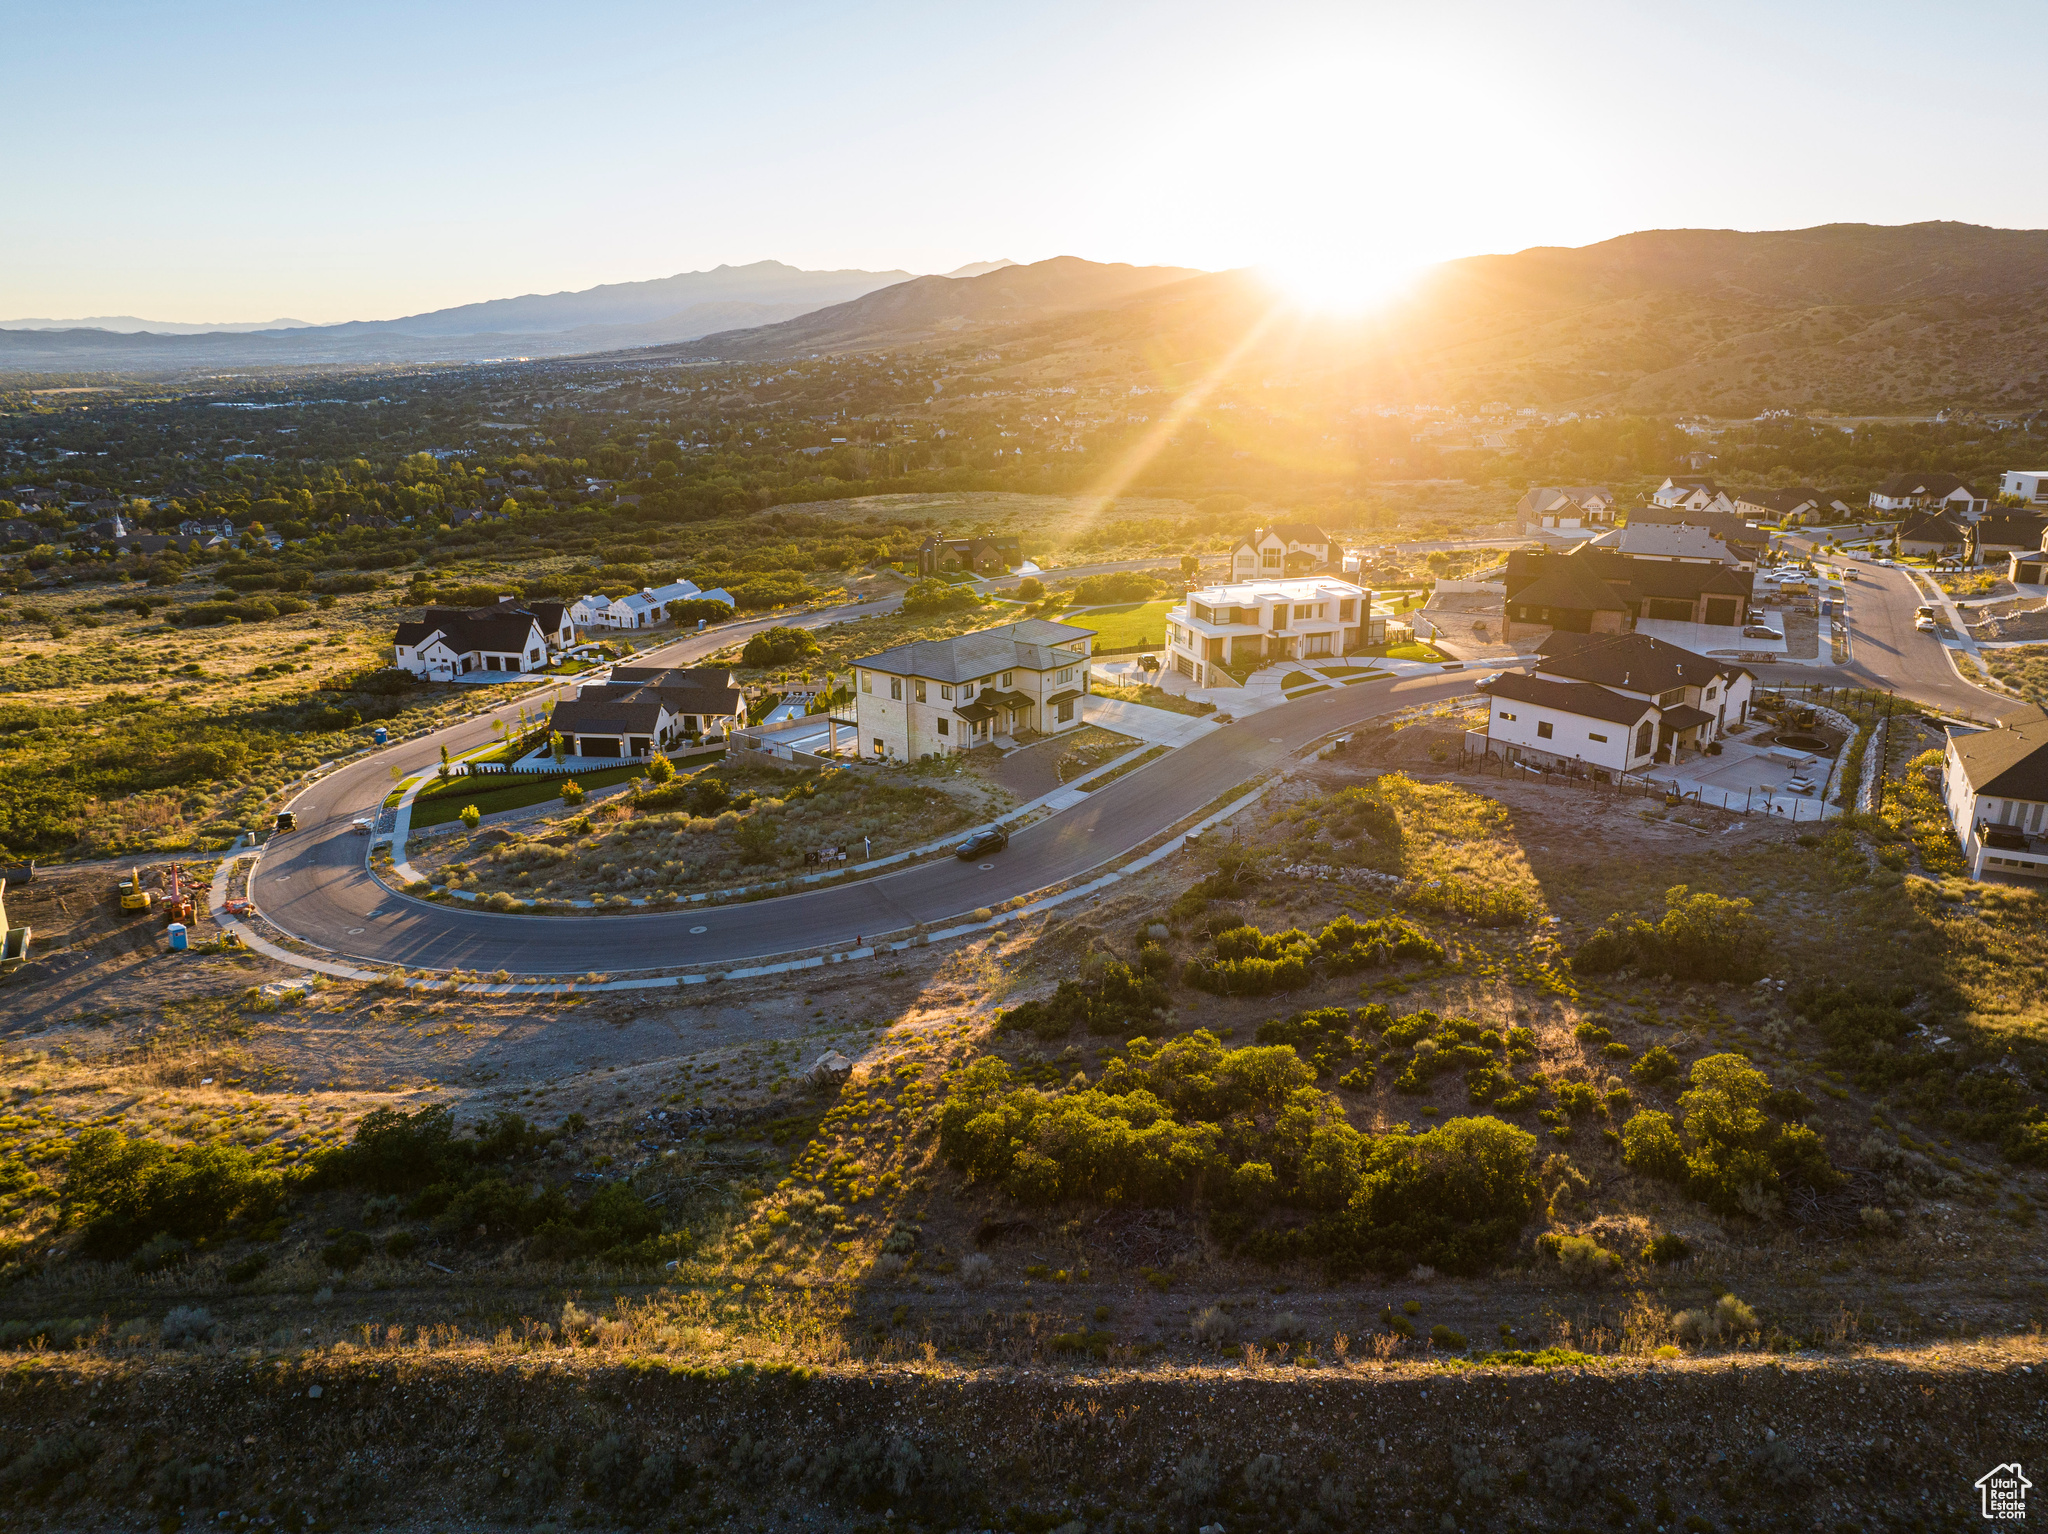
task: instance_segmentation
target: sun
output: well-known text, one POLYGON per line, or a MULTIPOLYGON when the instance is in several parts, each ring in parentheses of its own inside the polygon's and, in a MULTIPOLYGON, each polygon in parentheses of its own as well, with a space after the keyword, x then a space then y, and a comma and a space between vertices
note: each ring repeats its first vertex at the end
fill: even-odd
POLYGON ((1342 250, 1305 252, 1270 263, 1262 269, 1270 282, 1294 307, 1313 313, 1346 316, 1362 315, 1390 303, 1410 287, 1427 264, 1384 251, 1354 248, 1342 250))

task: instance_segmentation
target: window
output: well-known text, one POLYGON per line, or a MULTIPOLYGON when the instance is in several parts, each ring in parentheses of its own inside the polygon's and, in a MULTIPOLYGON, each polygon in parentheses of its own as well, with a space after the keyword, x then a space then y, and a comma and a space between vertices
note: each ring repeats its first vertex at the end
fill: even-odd
POLYGON ((873 738, 872 745, 873 754, 877 756, 882 756, 886 754, 886 749, 884 740, 879 737, 873 738))
POLYGON ((1349 622, 1355 620, 1357 605, 1357 599, 1345 599, 1340 604, 1340 621, 1349 622))
POLYGON ((915 701, 922 703, 927 701, 927 684, 922 680, 918 680, 913 683, 913 688, 915 701))
POLYGON ((954 689, 949 685, 941 685, 940 690, 941 700, 949 702, 953 700, 954 689))
POLYGON ((901 701, 903 697, 902 679, 893 677, 890 680, 890 695, 893 700, 901 701))
POLYGON ((971 701, 974 695, 976 684, 970 681, 962 686, 961 696, 963 701, 971 701))
POLYGON ((942 716, 937 721, 937 731, 940 736, 945 736, 949 735, 949 719, 942 716))
POLYGON ((1667 708, 1683 704, 1686 690, 1682 687, 1665 691, 1658 696, 1657 701, 1659 707, 1667 708))
POLYGON ((1508 712, 1502 711, 1498 713, 1498 718, 1503 721, 1510 722, 1514 722, 1517 718, 1516 714, 1508 712))
POLYGON ((1192 604, 1192 615, 1196 621, 1205 622, 1215 621, 1212 609, 1202 604, 1192 604))
POLYGON ((1005 671, 1002 675, 1001 684, 1005 689, 1010 688, 1013 684, 1013 673, 1005 671))
POLYGON ((1552 722, 1547 721, 1537 722, 1536 730, 1538 738, 1545 739, 1553 738, 1554 731, 1552 722))
POLYGON ((1057 707, 1057 718, 1060 723, 1070 722, 1074 716, 1074 704, 1072 699, 1060 703, 1057 707))
POLYGON ((1608 742, 1608 736, 1604 734, 1589 732, 1587 737, 1590 741, 1604 744, 1608 742))
POLYGON ((861 673, 861 690, 865 693, 872 693, 872 682, 873 678, 871 673, 861 673))
POLYGON ((1282 550, 1268 548, 1261 551, 1262 564, 1264 568, 1273 569, 1280 568, 1282 560, 1282 550))
POLYGON ((1069 667, 1060 670, 1057 674, 1056 681, 1060 683, 1068 683, 1073 679, 1075 668, 1069 667))
POLYGON ((1304 620, 1318 615, 1313 604, 1294 604, 1293 609, 1293 617, 1297 620, 1304 620))
POLYGON ((1654 748, 1654 724, 1645 720, 1637 733, 1635 755, 1649 755, 1654 748))

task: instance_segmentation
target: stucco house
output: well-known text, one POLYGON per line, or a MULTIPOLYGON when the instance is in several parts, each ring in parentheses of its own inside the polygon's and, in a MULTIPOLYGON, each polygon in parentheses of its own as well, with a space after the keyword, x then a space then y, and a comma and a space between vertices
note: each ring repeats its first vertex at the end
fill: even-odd
POLYGON ((1383 618, 1372 618, 1370 589, 1332 577, 1236 581, 1192 590, 1166 614, 1166 665, 1199 686, 1216 685, 1225 667, 1280 660, 1340 656, 1385 639, 1383 618))
POLYGON ((1970 520, 1982 514, 1988 508, 1988 497, 1979 497, 1974 490, 1953 474, 1935 472, 1892 475, 1870 492, 1869 503, 1872 508, 1895 514, 1913 511, 1939 511, 1949 513, 1961 520, 1970 520))
POLYGON ((1030 732, 1053 734, 1080 727, 1089 681, 1088 659, 1095 630, 1076 625, 1031 619, 938 641, 911 641, 854 661, 854 696, 861 755, 872 759, 907 762, 1030 732))
POLYGON ((1610 490, 1601 486, 1532 486, 1521 498, 1516 508, 1518 526, 1522 532, 1537 533, 1545 531, 1603 530, 1614 526, 1616 499, 1610 490))
POLYGON ((1652 502, 1658 506, 1680 508, 1689 511, 1733 515, 1736 509, 1732 498, 1712 479, 1693 477, 1668 477, 1652 495, 1652 502))
POLYGON ((563 736, 568 755, 604 758, 643 758, 676 745, 688 737, 721 738, 746 724, 746 699, 729 670, 646 667, 615 667, 608 682, 580 688, 576 698, 556 704, 550 716, 550 730, 563 736))

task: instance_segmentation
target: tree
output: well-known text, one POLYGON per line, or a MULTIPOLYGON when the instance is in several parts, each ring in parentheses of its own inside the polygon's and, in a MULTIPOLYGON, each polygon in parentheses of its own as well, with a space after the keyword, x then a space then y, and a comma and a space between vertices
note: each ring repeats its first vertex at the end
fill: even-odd
POLYGON ((1184 554, 1180 562, 1181 570, 1184 578, 1191 581, 1199 574, 1200 565, 1199 557, 1193 554, 1184 554))
POLYGON ((565 738, 559 731, 551 731, 548 742, 551 758, 556 766, 560 767, 566 759, 567 745, 565 738))
POLYGON ((438 777, 444 781, 450 777, 450 754, 445 744, 440 747, 440 764, 438 768, 438 777))
POLYGON ((459 819, 466 829, 474 831, 479 824, 482 817, 482 813, 477 805, 471 804, 464 807, 459 814, 459 819))
POLYGON ((749 639, 742 652, 742 664, 751 667, 763 667, 789 664, 806 656, 820 653, 821 645, 806 629, 777 625, 761 632, 749 639))
POLYGON ((647 777, 656 784, 665 784, 673 780, 676 775, 676 768, 667 756, 658 752, 651 757, 647 767, 647 777))
POLYGON ((1043 598, 1045 594, 1045 586, 1036 577, 1027 577, 1020 582, 1015 590, 1016 597, 1021 601, 1034 602, 1043 598))

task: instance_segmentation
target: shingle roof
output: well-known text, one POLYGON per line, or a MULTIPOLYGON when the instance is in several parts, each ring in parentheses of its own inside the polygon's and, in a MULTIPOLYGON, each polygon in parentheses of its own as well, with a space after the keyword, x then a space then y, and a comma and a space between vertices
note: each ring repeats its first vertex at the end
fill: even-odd
POLYGON ((1015 668, 1042 671, 1077 662, 1077 657, 1056 654, 1052 647, 1090 638, 1096 630, 1041 619, 1029 619, 940 641, 915 641, 856 659, 855 665, 880 672, 952 683, 977 679, 992 672, 1015 668))
POLYGON ((467 609, 427 608, 423 624, 400 624, 397 643, 417 645, 437 628, 446 635, 448 644, 455 652, 486 651, 501 653, 526 653, 537 628, 533 614, 523 609, 507 607, 467 609), (417 631, 417 637, 407 638, 408 629, 417 631))
POLYGON ((632 694, 621 698, 585 697, 556 703, 550 715, 550 725, 553 730, 566 735, 579 734, 653 735, 659 727, 661 703, 657 698, 632 694))
POLYGON ((2022 713, 2006 717, 1997 728, 1973 733, 1952 732, 1950 740, 1965 777, 1979 795, 2048 802, 2048 714, 2036 706, 2022 713))
POLYGON ((1682 507, 1667 507, 1650 504, 1632 508, 1627 515, 1628 525, 1657 525, 1699 528, 1728 543, 1761 542, 1763 537, 1756 529, 1749 527, 1741 515, 1721 512, 1695 511, 1682 507))
POLYGON ((1911 541, 1960 544, 1966 540, 1967 535, 1962 525, 1943 515, 1923 515, 1901 522, 1897 533, 1898 539, 1911 541))
POLYGON ((1576 610, 1625 612, 1628 606, 1622 596, 1596 573, 1590 563, 1567 557, 1545 558, 1541 561, 1533 578, 1517 590, 1510 587, 1507 599, 1515 603, 1576 610))
POLYGON ((2032 549, 2041 547, 2044 533, 2048 533, 2048 518, 2019 514, 1988 514, 1976 524, 1980 547, 1992 545, 2015 546, 2032 549))
POLYGON ((1502 698, 1623 725, 1632 725, 1653 711, 1654 705, 1641 700, 1626 698, 1605 688, 1581 682, 1560 682, 1508 671, 1481 685, 1480 690, 1502 698))
POLYGON ((1714 677, 1746 674, 1745 669, 1698 655, 1646 634, 1597 635, 1557 631, 1539 643, 1537 673, 1639 692, 1656 693, 1680 686, 1702 686, 1714 677))
POLYGON ((1960 488, 1974 496, 1974 490, 1953 474, 1935 472, 1931 473, 1905 473, 1892 475, 1875 488, 1874 493, 1891 498, 1914 496, 1947 497, 1960 488))
POLYGON ((1707 559, 1726 563, 1731 557, 1726 545, 1706 531, 1682 525, 1631 522, 1627 526, 1608 530, 1589 541, 1591 547, 1617 550, 1625 555, 1638 556, 1707 559))
POLYGON ((614 667, 610 685, 585 689, 579 697, 611 695, 623 698, 644 695, 660 700, 672 714, 707 715, 717 718, 739 715, 745 698, 728 668, 689 669, 649 667, 614 667))

